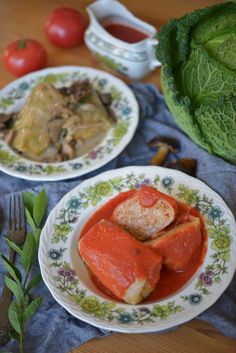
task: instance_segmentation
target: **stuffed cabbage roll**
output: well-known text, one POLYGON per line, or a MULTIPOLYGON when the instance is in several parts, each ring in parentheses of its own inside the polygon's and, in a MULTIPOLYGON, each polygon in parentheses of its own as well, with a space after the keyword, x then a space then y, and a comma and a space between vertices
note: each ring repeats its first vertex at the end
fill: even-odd
POLYGON ((104 135, 111 125, 111 121, 108 112, 98 93, 88 81, 80 81, 67 88, 58 89, 51 85, 46 83, 38 84, 32 91, 20 112, 15 115, 12 128, 8 133, 6 137, 7 142, 15 149, 32 160, 46 162, 56 162, 71 159, 86 152, 91 149, 100 142, 104 135))
POLYGON ((144 186, 131 197, 118 205, 115 209, 112 216, 112 220, 118 224, 124 229, 126 230, 136 238, 141 241, 157 237, 161 230, 168 226, 175 218, 177 207, 177 202, 175 199, 168 196, 151 187, 144 186))
POLYGON ((137 304, 149 295, 154 289, 160 277, 160 272, 162 265, 162 257, 135 239, 117 225, 108 221, 102 220, 91 228, 79 241, 79 252, 82 258, 92 272, 100 281, 108 289, 118 298, 123 300, 128 303, 133 304, 137 304))
POLYGON ((172 229, 165 232, 157 238, 153 240, 145 241, 144 244, 151 246, 153 250, 154 250, 163 257, 163 264, 168 268, 175 271, 184 271, 196 252, 199 248, 202 242, 201 226, 199 218, 187 214, 185 220, 182 216, 183 223, 181 223, 172 229))

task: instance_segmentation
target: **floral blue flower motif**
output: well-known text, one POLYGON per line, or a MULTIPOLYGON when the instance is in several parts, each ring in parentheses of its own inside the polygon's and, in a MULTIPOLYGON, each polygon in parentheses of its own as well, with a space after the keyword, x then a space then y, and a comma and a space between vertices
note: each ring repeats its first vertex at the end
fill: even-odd
POLYGON ((101 87, 103 87, 107 84, 107 80, 105 79, 101 79, 98 81, 98 85, 101 87))
POLYGON ((15 170, 19 172, 23 172, 27 171, 27 169, 26 165, 20 164, 16 166, 15 169, 15 170))
POLYGON ((130 114, 132 110, 130 107, 125 107, 122 111, 123 114, 126 115, 130 114))
POLYGON ((29 83, 25 82, 22 82, 19 86, 20 89, 23 90, 27 90, 29 87, 29 83))
POLYGON ((219 206, 214 206, 216 207, 211 208, 208 213, 209 218, 214 219, 212 220, 219 219, 223 216, 223 212, 219 206))
POLYGON ((80 170, 78 169, 82 168, 83 164, 81 163, 71 163, 71 167, 75 170, 80 170))
POLYGON ((174 182, 174 179, 171 177, 166 177, 162 179, 161 183, 164 188, 168 188, 172 186, 174 182))
POLYGON ((67 206, 72 209, 79 209, 81 205, 81 201, 76 197, 72 197, 67 203, 67 206))
POLYGON ((63 253, 62 249, 58 250, 54 249, 50 249, 48 252, 48 257, 53 260, 58 260, 62 258, 63 253))
POLYGON ((188 300, 191 305, 195 305, 199 304, 202 300, 202 295, 197 293, 195 293, 190 295, 189 294, 188 300))
POLYGON ((132 322, 133 320, 132 315, 130 313, 124 312, 126 313, 121 313, 119 317, 118 318, 118 322, 120 322, 122 324, 128 324, 132 322))

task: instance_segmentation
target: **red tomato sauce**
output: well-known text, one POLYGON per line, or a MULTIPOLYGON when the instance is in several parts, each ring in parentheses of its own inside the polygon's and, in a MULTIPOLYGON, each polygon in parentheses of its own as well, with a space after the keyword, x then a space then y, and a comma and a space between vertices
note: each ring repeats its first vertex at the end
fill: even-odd
MULTIPOLYGON (((207 248, 207 233, 204 221, 200 213, 194 208, 188 205, 178 202, 177 201, 178 207, 176 218, 172 225, 165 228, 165 230, 169 230, 175 226, 181 216, 182 215, 187 213, 200 219, 201 225, 201 231, 203 239, 201 246, 188 264, 187 268, 182 272, 177 272, 170 270, 163 266, 161 270, 161 276, 156 288, 144 302, 150 302, 170 296, 186 284, 197 271, 203 262, 207 248)), ((106 203, 92 215, 84 226, 80 234, 80 237, 84 236, 91 227, 103 219, 110 221, 113 212, 116 206, 136 193, 136 190, 131 190, 129 191, 120 193, 120 194, 106 203)), ((90 276, 93 283, 100 291, 114 299, 119 300, 108 289, 104 287, 102 283, 90 272, 90 276)), ((121 260, 122 258, 122 252, 121 254, 121 260)))
POLYGON ((117 23, 108 23, 103 26, 106 31, 116 38, 128 43, 136 43, 145 39, 148 37, 148 34, 143 32, 136 28, 132 27, 131 26, 117 23))

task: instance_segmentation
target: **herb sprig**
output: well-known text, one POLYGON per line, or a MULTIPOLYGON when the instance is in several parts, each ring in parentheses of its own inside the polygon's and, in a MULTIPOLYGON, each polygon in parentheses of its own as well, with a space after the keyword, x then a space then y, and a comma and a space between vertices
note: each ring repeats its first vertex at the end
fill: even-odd
POLYGON ((5 238, 8 244, 20 257, 20 262, 22 266, 22 270, 18 268, 3 255, 1 255, 5 267, 8 272, 5 278, 5 283, 14 295, 14 299, 10 305, 8 315, 11 326, 9 333, 11 337, 19 342, 20 348, 20 352, 24 353, 24 342, 25 324, 38 309, 42 302, 43 298, 40 296, 32 298, 31 294, 31 290, 37 286, 41 280, 41 274, 39 273, 31 277, 31 270, 37 256, 39 241, 43 223, 47 208, 47 197, 44 189, 36 195, 29 192, 23 192, 23 198, 27 220, 32 230, 27 235, 24 245, 21 247, 17 245, 6 236, 5 238))

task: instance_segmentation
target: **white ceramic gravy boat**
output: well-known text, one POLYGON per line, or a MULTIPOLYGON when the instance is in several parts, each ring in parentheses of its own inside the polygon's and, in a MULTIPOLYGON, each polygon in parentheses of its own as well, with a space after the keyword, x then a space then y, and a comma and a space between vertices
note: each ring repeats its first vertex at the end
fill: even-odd
POLYGON ((86 7, 90 18, 90 24, 85 33, 85 42, 88 48, 105 64, 110 68, 132 79, 137 80, 143 77, 160 65, 160 63, 155 56, 155 48, 158 42, 154 37, 157 33, 156 29, 152 26, 136 17, 124 6, 117 1, 113 0, 99 0, 86 7), (148 37, 138 42, 132 44, 116 38, 103 28, 101 22, 108 18, 116 18, 120 19, 122 18, 123 24, 130 25, 139 30, 145 33, 147 33, 148 37))

